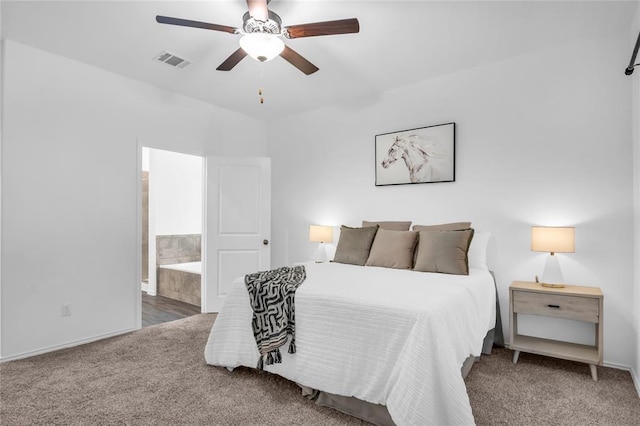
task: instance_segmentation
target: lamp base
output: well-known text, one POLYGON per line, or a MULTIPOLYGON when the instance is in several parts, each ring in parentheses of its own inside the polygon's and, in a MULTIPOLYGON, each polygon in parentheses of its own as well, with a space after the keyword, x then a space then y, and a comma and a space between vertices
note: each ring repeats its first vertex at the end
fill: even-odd
POLYGON ((541 281, 541 285, 547 287, 556 288, 560 288, 564 287, 564 279, 560 267, 557 256, 551 255, 547 257, 541 281))
POLYGON ((565 286, 564 284, 560 284, 546 283, 542 282, 544 283, 540 283, 540 285, 544 287, 555 288, 564 288, 565 286))
POLYGON ((318 247, 315 258, 315 263, 324 263, 328 261, 326 250, 324 244, 321 242, 318 247))

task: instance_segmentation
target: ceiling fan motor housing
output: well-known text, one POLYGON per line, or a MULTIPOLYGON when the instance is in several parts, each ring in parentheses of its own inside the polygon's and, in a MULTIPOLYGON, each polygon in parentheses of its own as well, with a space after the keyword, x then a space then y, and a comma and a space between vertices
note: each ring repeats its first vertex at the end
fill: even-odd
POLYGON ((263 21, 257 20, 250 16, 249 11, 243 15, 243 31, 248 34, 253 33, 265 33, 278 35, 281 34, 282 21, 279 15, 269 10, 268 14, 269 18, 267 21, 263 21))

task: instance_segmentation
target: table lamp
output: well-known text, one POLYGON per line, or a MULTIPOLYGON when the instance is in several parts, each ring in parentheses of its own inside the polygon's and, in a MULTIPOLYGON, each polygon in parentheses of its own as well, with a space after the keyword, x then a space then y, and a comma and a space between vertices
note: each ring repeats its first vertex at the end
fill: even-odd
POLYGON ((316 242, 320 243, 316 255, 316 262, 319 263, 326 262, 327 260, 326 249, 325 251, 324 243, 331 243, 333 240, 333 227, 329 226, 314 225, 310 225, 309 236, 309 241, 316 242))
POLYGON ((541 284, 542 286, 559 288, 564 287, 564 281, 558 260, 554 253, 571 253, 575 252, 575 227, 545 227, 535 226, 531 228, 531 250, 541 252, 549 252, 550 256, 547 259, 543 273, 541 284))

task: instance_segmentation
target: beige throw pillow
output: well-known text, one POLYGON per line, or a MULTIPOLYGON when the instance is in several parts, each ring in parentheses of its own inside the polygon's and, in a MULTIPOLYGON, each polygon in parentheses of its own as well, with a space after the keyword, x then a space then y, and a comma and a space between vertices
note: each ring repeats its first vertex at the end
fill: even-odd
POLYGON ((453 223, 449 223, 434 225, 414 225, 413 228, 414 231, 423 231, 427 230, 432 231, 453 231, 471 229, 471 222, 455 222, 453 223))
POLYGON ((369 253, 377 231, 378 231, 378 226, 359 228, 352 228, 342 225, 339 239, 334 258, 334 262, 364 266, 369 256, 369 253))
POLYGON ((400 231, 409 231, 411 225, 411 221, 384 221, 380 222, 362 221, 362 227, 371 227, 377 225, 382 229, 400 231))
POLYGON ((396 231, 382 228, 377 231, 366 265, 401 269, 411 269, 413 265, 413 255, 417 238, 417 233, 412 231, 396 231))
POLYGON ((425 272, 435 272, 460 275, 468 275, 469 271, 468 260, 468 251, 474 232, 473 228, 464 230, 448 231, 419 231, 419 241, 415 263, 414 270, 425 272))

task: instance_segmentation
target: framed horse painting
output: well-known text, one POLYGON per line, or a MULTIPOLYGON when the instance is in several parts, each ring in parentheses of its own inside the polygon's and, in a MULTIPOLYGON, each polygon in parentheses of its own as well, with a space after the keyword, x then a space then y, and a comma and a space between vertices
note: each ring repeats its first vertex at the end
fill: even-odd
POLYGON ((375 137, 375 160, 376 186, 404 184, 444 182, 455 182, 455 122, 377 135, 375 137))

